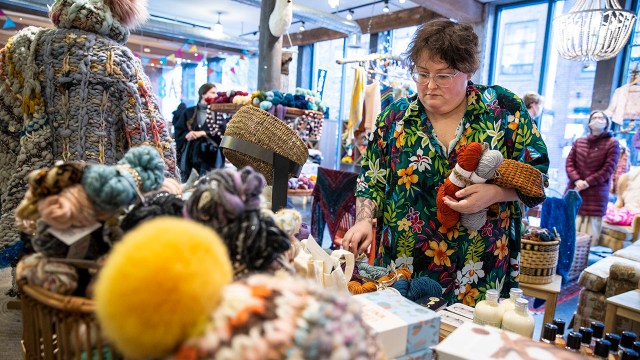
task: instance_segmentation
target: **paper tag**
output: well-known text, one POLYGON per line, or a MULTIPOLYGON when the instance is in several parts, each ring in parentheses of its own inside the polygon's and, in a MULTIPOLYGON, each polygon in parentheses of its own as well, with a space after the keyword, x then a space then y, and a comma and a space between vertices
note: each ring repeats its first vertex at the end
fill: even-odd
POLYGON ((70 228, 65 230, 61 230, 50 227, 47 231, 67 245, 72 246, 76 242, 86 236, 90 234, 97 229, 100 228, 101 224, 97 222, 87 227, 79 228, 70 228))
POLYGON ((67 253, 67 258, 72 259, 84 259, 88 252, 91 241, 90 237, 84 236, 80 241, 76 241, 73 245, 71 245, 67 253))

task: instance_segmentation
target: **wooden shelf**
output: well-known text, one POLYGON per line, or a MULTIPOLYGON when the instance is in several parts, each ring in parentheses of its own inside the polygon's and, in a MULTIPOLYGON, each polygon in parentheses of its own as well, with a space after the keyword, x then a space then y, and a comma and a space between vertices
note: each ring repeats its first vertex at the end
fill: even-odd
MULTIPOLYGON (((214 104, 210 105, 210 109, 215 112, 219 112, 224 113, 233 114, 239 110, 243 105, 237 104, 225 103, 223 104, 214 104)), ((312 110, 306 110, 295 108, 288 107, 285 116, 289 118, 294 118, 299 117, 308 113, 313 113, 322 117, 324 116, 321 112, 312 110)))
POLYGON ((311 196, 313 192, 313 189, 302 190, 296 189, 289 189, 287 193, 289 197, 290 196, 311 196))

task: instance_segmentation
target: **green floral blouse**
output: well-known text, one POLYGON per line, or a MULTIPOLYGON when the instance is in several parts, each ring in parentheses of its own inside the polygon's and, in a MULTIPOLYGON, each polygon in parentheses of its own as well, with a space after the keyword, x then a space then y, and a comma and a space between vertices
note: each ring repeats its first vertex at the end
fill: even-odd
MULTIPOLYGON (((415 277, 429 277, 439 282, 444 290, 443 296, 450 304, 458 302, 473 306, 485 297, 486 289, 497 289, 507 298, 510 287, 516 287, 519 273, 521 212, 517 202, 500 203, 500 212, 497 218, 489 220, 479 231, 469 232, 459 224, 447 233, 439 233, 440 224, 436 217, 436 196, 438 187, 443 183, 449 170, 456 165, 458 148, 469 142, 487 142, 491 149, 500 150, 505 158, 518 160, 532 165, 546 174, 549 162, 546 146, 520 98, 502 87, 476 85, 469 82, 467 93, 468 106, 457 131, 457 137, 448 155, 438 139, 417 95, 395 101, 381 113, 371 134, 358 179, 356 196, 374 200, 381 212, 377 265, 399 267, 406 264, 415 277)), ((543 200, 520 197, 531 207, 543 200)))

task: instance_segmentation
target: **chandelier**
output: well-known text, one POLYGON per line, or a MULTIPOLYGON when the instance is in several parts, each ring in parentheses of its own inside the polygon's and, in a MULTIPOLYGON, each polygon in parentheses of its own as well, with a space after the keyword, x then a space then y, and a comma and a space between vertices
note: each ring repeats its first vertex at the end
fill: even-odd
POLYGON ((620 6, 617 0, 577 0, 569 12, 554 19, 553 24, 554 34, 558 50, 561 56, 570 60, 587 61, 596 61, 608 59, 617 55, 623 48, 627 42, 632 31, 636 16, 633 12, 625 10, 620 6), (601 6, 604 1, 604 7, 601 6))

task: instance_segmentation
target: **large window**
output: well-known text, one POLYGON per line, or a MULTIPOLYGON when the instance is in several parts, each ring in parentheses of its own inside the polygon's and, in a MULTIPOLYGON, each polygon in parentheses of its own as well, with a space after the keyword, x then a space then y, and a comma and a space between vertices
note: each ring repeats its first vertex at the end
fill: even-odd
POLYGON ((533 74, 534 61, 536 50, 536 42, 538 35, 538 19, 525 21, 508 23, 504 24, 505 29, 500 61, 500 75, 526 75, 533 74))

